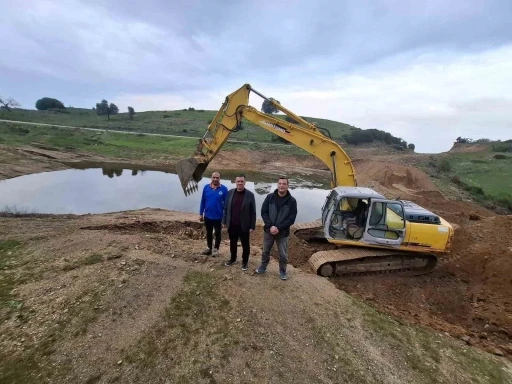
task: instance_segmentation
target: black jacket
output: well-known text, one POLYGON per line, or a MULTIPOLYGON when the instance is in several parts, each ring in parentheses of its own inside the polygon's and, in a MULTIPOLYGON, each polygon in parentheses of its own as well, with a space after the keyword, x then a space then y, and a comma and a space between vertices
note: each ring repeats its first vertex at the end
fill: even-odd
POLYGON ((297 211, 297 203, 295 199, 288 190, 280 209, 278 210, 276 199, 278 195, 278 191, 277 188, 274 192, 267 195, 261 207, 261 215, 264 222, 264 228, 265 232, 270 233, 270 227, 275 226, 278 228, 279 232, 277 237, 287 237, 290 233, 290 228, 295 222, 297 211))
MULTIPOLYGON (((250 229, 254 230, 256 223, 256 207, 255 198, 253 193, 246 188, 244 196, 242 203, 240 214, 240 222, 241 228, 243 232, 248 232, 250 229)), ((232 204, 233 195, 237 188, 232 188, 228 193, 226 203, 224 207, 224 211, 222 220, 222 224, 226 225, 228 229, 230 224, 232 204)))

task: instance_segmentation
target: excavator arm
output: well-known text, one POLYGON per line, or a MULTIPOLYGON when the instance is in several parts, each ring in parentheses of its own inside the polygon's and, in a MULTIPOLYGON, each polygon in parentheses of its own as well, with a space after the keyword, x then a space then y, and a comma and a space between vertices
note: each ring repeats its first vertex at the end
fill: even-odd
POLYGON ((176 165, 176 169, 183 189, 186 195, 197 190, 197 185, 208 165, 220 150, 228 139, 231 133, 239 130, 243 118, 274 134, 283 138, 320 159, 331 171, 331 188, 341 185, 348 186, 356 186, 355 170, 349 157, 341 147, 331 138, 322 133, 320 129, 282 106, 274 100, 264 96, 252 88, 248 83, 227 96, 221 107, 209 125, 204 135, 199 141, 198 145, 192 157, 178 161, 176 165), (261 112, 249 105, 249 95, 251 91, 270 102, 279 110, 298 123, 292 123, 261 112))

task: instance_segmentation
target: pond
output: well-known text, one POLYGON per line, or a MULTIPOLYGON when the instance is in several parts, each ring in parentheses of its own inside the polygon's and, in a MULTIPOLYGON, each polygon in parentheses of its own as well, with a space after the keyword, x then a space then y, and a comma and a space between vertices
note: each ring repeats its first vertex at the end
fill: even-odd
MULTIPOLYGON (((177 175, 167 170, 146 170, 134 167, 84 166, 79 169, 72 169, 28 175, 0 181, 0 210, 5 211, 25 213, 70 214, 104 213, 147 208, 158 208, 195 213, 199 212, 202 187, 209 183, 211 171, 207 170, 203 179, 198 184, 199 190, 189 196, 185 196, 177 175)), ((315 177, 318 181, 312 181, 308 176, 288 176, 290 180, 290 191, 297 200, 298 208, 297 223, 320 219, 320 211, 329 190, 324 178, 315 177)), ((276 190, 278 175, 259 173, 246 173, 246 188, 254 192, 257 206, 257 217, 261 218, 260 213, 261 205, 267 193, 276 190)), ((236 172, 221 172, 221 182, 230 189, 235 187, 236 172)))

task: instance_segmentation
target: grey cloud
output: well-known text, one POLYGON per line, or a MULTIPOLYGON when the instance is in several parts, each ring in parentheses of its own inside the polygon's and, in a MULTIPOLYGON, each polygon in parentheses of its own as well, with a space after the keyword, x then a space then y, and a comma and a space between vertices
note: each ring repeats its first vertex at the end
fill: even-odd
POLYGON ((383 65, 383 61, 391 59, 391 66, 417 52, 436 52, 461 53, 495 47, 512 41, 512 30, 509 26, 512 13, 512 2, 508 0, 482 1, 432 1, 421 5, 416 1, 342 1, 208 0, 127 2, 119 0, 102 1, 96 0, 55 2, 40 0, 21 5, 9 3, 3 7, 0 16, 0 33, 5 37, 0 58, 0 72, 11 74, 0 82, 2 94, 10 93, 25 105, 33 105, 34 94, 58 92, 77 105, 89 95, 108 97, 126 93, 193 92, 222 88, 233 89, 245 82, 289 88, 329 82, 330 76, 342 72, 361 72, 367 67, 383 65))

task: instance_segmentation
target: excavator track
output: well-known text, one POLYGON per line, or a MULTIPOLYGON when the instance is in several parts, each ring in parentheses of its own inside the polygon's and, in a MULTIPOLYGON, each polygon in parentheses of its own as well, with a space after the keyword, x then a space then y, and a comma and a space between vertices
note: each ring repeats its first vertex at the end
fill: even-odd
POLYGON ((294 235, 303 240, 309 241, 315 239, 321 239, 325 238, 321 219, 311 222, 294 224, 292 227, 292 231, 294 235))
POLYGON ((334 250, 320 251, 313 254, 309 260, 309 264, 318 275, 325 277, 353 275, 365 275, 391 273, 412 276, 422 275, 431 272, 435 267, 437 262, 437 258, 434 254, 420 253, 414 253, 403 252, 396 250, 386 250, 351 247, 346 247, 334 250))

